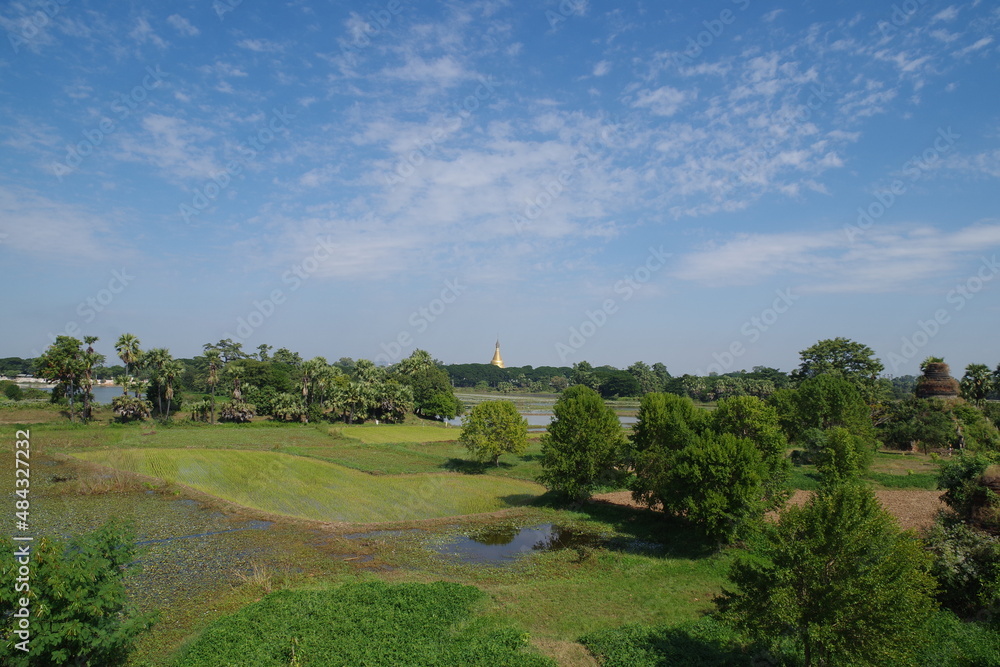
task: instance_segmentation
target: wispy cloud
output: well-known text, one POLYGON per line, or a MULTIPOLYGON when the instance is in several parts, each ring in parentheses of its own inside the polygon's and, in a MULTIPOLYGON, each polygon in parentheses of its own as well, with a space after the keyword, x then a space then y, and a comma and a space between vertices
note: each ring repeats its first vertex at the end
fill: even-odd
POLYGON ((819 293, 875 293, 925 289, 926 280, 948 274, 983 254, 1000 248, 1000 222, 989 221, 950 232, 928 226, 885 229, 868 233, 860 242, 850 243, 842 233, 828 232, 813 234, 795 233, 749 234, 711 245, 682 257, 675 271, 676 277, 714 287, 751 284, 776 277, 796 282, 801 291, 819 293))

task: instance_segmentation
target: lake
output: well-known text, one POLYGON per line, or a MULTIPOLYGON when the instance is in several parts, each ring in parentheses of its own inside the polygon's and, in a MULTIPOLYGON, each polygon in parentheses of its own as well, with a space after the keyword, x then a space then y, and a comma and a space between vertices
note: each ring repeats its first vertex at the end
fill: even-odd
MULTIPOLYGON (((117 386, 95 386, 92 390, 95 402, 99 404, 110 404, 114 397, 122 394, 122 388, 117 386)), ((39 388, 45 391, 52 392, 53 385, 45 385, 31 384, 29 385, 23 385, 23 387, 39 388)))

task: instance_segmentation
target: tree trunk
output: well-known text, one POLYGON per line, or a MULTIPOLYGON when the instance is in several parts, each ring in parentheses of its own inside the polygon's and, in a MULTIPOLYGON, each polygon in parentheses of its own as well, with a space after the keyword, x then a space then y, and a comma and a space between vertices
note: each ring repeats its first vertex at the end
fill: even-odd
POLYGON ((211 422, 214 426, 215 420, 215 386, 213 383, 212 387, 211 404, 211 422))

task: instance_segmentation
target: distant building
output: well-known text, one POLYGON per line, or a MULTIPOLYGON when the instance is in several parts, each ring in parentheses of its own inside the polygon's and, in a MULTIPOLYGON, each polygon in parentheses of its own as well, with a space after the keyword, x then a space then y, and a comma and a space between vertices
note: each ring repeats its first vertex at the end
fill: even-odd
POLYGON ((497 340, 494 354, 490 364, 496 366, 500 368, 504 368, 505 366, 501 356, 499 341, 497 340))

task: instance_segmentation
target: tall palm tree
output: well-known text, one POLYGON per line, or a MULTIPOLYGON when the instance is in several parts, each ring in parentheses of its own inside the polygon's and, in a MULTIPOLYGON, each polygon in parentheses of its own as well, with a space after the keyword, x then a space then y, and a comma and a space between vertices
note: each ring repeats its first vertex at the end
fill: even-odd
POLYGON ((169 419, 171 403, 174 395, 174 386, 177 381, 185 371, 183 364, 179 361, 175 359, 171 359, 163 365, 160 373, 160 377, 165 387, 165 397, 167 401, 166 416, 169 419))
POLYGON ((95 336, 84 336, 84 343, 88 346, 81 356, 83 363, 82 368, 83 372, 81 380, 81 385, 83 405, 83 411, 82 418, 86 423, 91 417, 91 405, 93 398, 92 388, 93 386, 93 368, 104 361, 104 356, 96 353, 93 347, 93 344, 99 339, 95 336))
MULTIPOLYGON (((125 375, 129 376, 130 367, 138 361, 141 357, 140 340, 134 335, 129 333, 125 333, 120 336, 115 345, 116 352, 125 366, 125 375)), ((127 394, 127 388, 122 390, 127 394)))
POLYGON ((215 424, 215 396, 216 386, 219 381, 219 373, 222 364, 221 359, 221 354, 218 349, 207 349, 204 355, 208 363, 208 376, 207 381, 211 388, 211 423, 215 424))
POLYGON ((166 348, 152 348, 142 356, 143 364, 150 374, 150 380, 156 380, 158 409, 160 415, 164 415, 163 408, 164 386, 162 376, 163 368, 173 359, 166 348))

